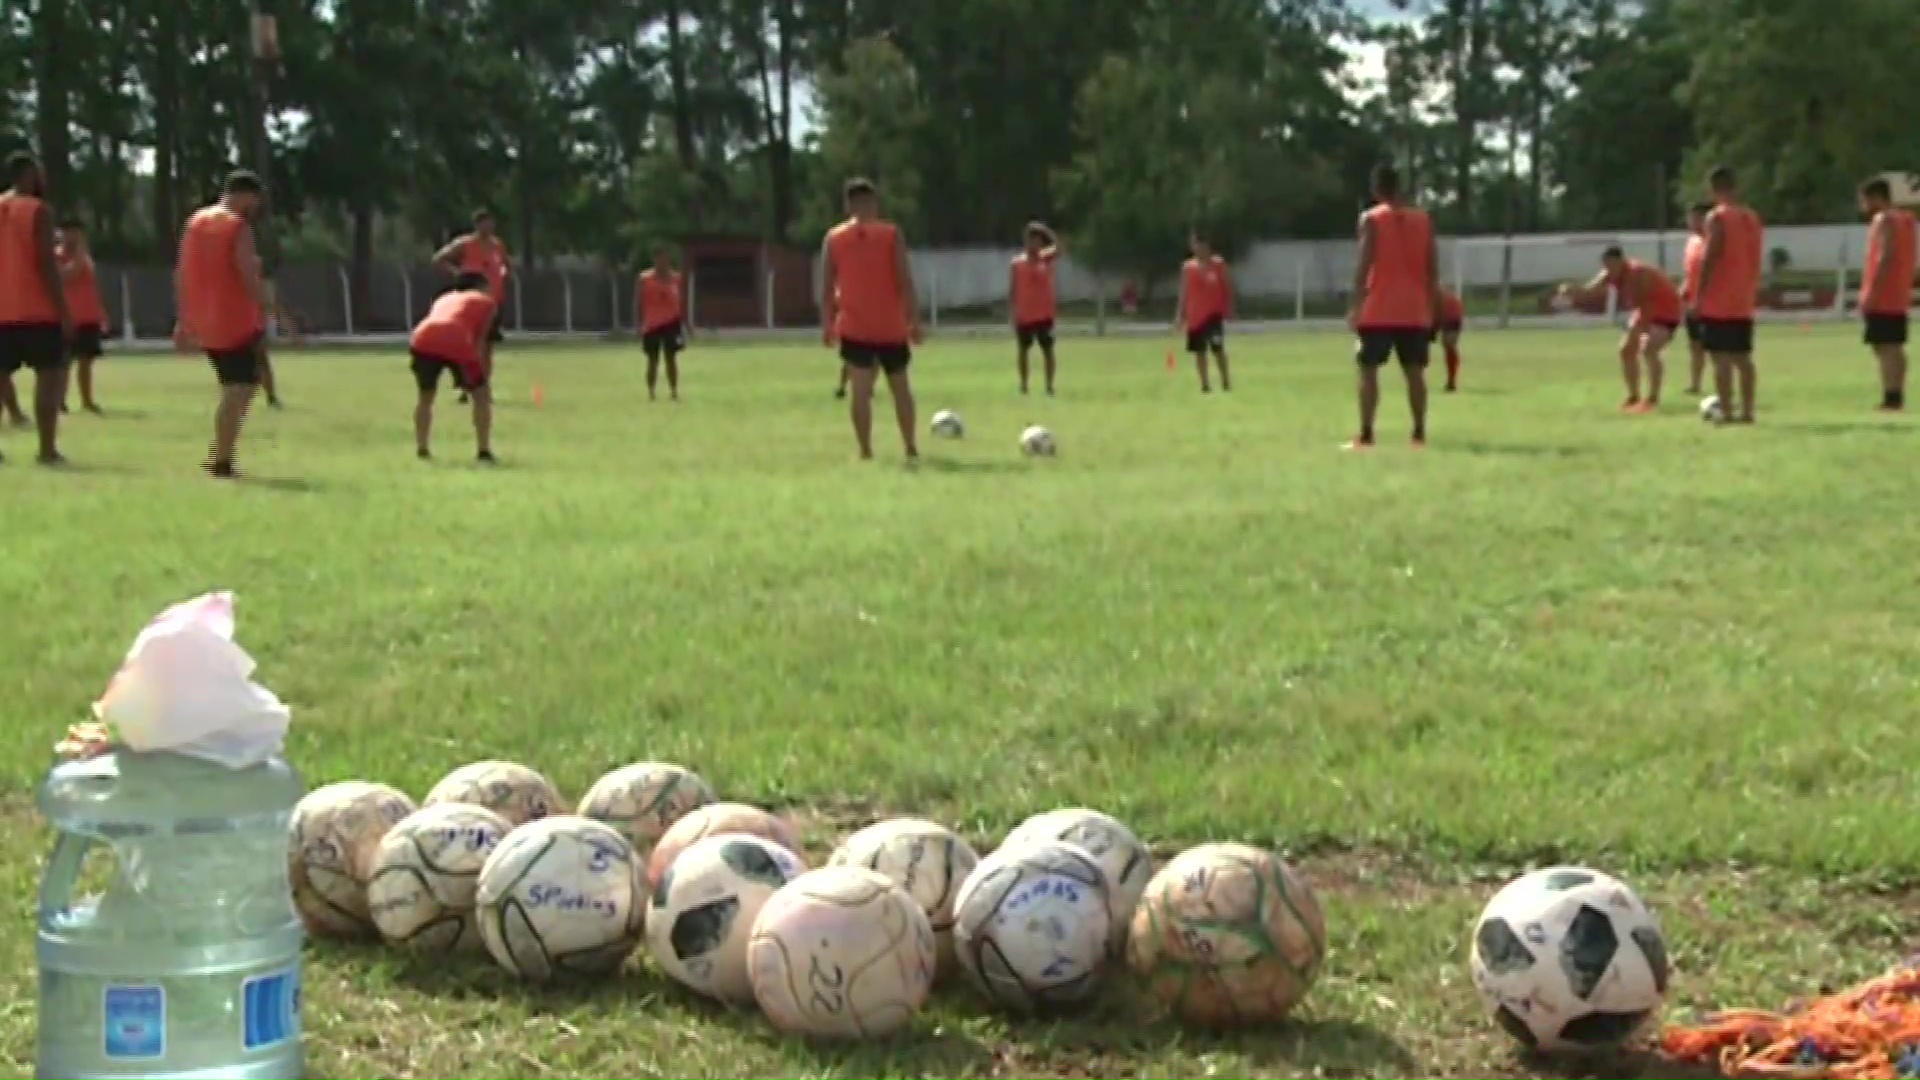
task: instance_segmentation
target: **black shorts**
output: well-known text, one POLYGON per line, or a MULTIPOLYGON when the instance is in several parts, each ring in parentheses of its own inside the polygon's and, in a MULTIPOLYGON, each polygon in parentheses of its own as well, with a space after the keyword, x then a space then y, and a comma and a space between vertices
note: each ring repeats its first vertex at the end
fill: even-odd
POLYGON ((1463 328, 1463 323, 1458 321, 1446 321, 1435 324, 1427 337, 1430 343, 1436 341, 1442 334, 1458 334, 1463 328))
POLYGON ((881 344, 843 339, 840 344, 840 357, 844 363, 857 368, 872 368, 877 366, 888 375, 899 374, 907 369, 911 360, 911 348, 907 343, 881 344))
POLYGON ((1357 363, 1367 367, 1377 367, 1384 364, 1390 357, 1397 357, 1401 365, 1408 368, 1424 368, 1428 365, 1432 331, 1415 328, 1363 327, 1358 329, 1358 342, 1355 355, 1357 363))
POLYGON ((1211 350, 1217 353, 1224 349, 1224 318, 1216 316, 1189 330, 1186 336, 1186 348, 1189 353, 1196 354, 1211 350))
POLYGON ((489 327, 487 341, 491 343, 498 343, 504 340, 502 328, 504 311, 497 311, 489 327))
POLYGON ((264 333, 256 333, 248 342, 235 348, 224 350, 207 350, 206 354, 215 372, 218 383, 222 386, 258 386, 261 380, 260 371, 265 351, 264 333))
POLYGON ((68 344, 68 353, 71 359, 77 361, 89 361, 98 359, 104 355, 103 342, 103 327, 97 324, 77 326, 68 344))
POLYGON ((1028 323, 1016 324, 1015 331, 1018 344, 1021 348, 1029 348, 1037 342, 1043 349, 1052 349, 1055 342, 1054 330, 1055 324, 1053 320, 1047 319, 1028 323))
POLYGON ((1754 322, 1751 318, 1743 319, 1719 319, 1702 316, 1699 320, 1702 347, 1710 354, 1752 354, 1754 342, 1754 322))
POLYGON ((411 351, 411 367, 419 392, 430 393, 436 391, 443 372, 449 374, 454 387, 464 392, 476 391, 487 386, 487 380, 483 372, 476 366, 449 360, 417 351, 411 351))
POLYGON ((684 329, 681 322, 676 321, 642 333, 641 343, 644 353, 650 360, 658 358, 663 352, 670 357, 685 349, 684 329))
POLYGON ((0 376, 9 376, 22 368, 29 368, 37 372, 57 370, 66 364, 66 350, 60 325, 56 322, 44 324, 11 324, 0 327, 0 376))
POLYGON ((1684 325, 1687 339, 1692 345, 1703 345, 1704 339, 1704 333, 1699 316, 1690 314, 1685 317, 1684 325))
POLYGON ((1869 346, 1902 346, 1907 344, 1909 335, 1909 316, 1905 313, 1869 313, 1864 313, 1864 343, 1869 346))

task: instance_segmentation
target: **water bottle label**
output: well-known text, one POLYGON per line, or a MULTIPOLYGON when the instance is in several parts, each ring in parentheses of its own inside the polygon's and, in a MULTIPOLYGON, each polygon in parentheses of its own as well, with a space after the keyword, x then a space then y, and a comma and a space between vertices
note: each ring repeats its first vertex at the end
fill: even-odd
POLYGON ((110 1060, 127 1061, 152 1060, 164 1057, 166 1045, 166 1000, 164 988, 156 986, 122 986, 108 985, 102 994, 103 1055, 110 1060))
POLYGON ((243 1048, 248 1051, 266 1049, 298 1037, 300 1030, 300 974, 298 966, 243 981, 243 1048))

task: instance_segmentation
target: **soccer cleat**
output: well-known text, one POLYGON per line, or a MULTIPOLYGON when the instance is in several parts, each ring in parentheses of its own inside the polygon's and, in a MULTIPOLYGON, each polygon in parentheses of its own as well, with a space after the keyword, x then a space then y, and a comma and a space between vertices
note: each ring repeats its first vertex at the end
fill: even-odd
POLYGON ((497 464, 497 460, 494 454, 489 450, 480 450, 476 456, 476 460, 479 464, 490 465, 497 464))
POLYGON ((240 475, 236 467, 230 462, 215 461, 206 466, 209 473, 214 479, 239 479, 240 475))
POLYGON ((419 460, 425 461, 431 459, 431 453, 429 448, 425 447, 418 447, 416 450, 416 455, 419 460))
POLYGON ((1341 445, 1342 451, 1368 451, 1374 448, 1374 441, 1369 438, 1357 437, 1341 445))
POLYGON ((1624 413, 1634 413, 1640 411, 1641 402, 1638 397, 1630 397, 1624 401, 1620 407, 1620 411, 1624 413))
POLYGON ((50 467, 60 467, 68 464, 67 459, 57 452, 52 453, 44 453, 37 455, 36 461, 39 465, 50 467))

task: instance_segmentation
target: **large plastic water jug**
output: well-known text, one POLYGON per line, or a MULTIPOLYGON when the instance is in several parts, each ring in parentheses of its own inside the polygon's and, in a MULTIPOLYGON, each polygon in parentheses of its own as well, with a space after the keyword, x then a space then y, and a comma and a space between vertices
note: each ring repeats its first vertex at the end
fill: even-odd
POLYGON ((39 807, 58 834, 41 886, 38 921, 39 1010, 37 1076, 46 1080, 94 1078, 259 1078, 297 1080, 304 1076, 300 1018, 302 929, 292 902, 287 869, 287 833, 292 812, 305 790, 295 770, 279 759, 239 770, 181 755, 120 751, 55 767, 40 789, 39 807), (99 895, 79 897, 89 852, 111 854, 111 877, 99 895))

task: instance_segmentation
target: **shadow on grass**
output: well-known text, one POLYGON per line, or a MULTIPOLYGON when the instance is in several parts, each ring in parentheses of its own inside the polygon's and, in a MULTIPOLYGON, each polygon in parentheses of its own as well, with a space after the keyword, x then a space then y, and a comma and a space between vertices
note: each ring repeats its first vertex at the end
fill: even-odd
POLYGON ((1875 419, 1862 419, 1857 421, 1844 421, 1784 422, 1773 426, 1792 433, 1801 433, 1826 436, 1863 434, 1867 435, 1912 436, 1916 430, 1913 424, 1896 421, 1875 419))
POLYGON ((988 461, 970 461, 940 458, 922 458, 918 468, 930 472, 948 474, 996 474, 1027 471, 1028 466, 1018 462, 988 461))
MULTIPOLYGON (((78 475, 113 476, 139 476, 140 470, 126 465, 115 463, 68 459, 51 469, 55 472, 78 475)), ((23 455, 19 460, 28 464, 36 464, 32 458, 23 455)))
POLYGON ((279 493, 294 494, 304 494, 317 493, 322 490, 321 486, 308 479, 296 477, 271 477, 243 476, 241 483, 248 488, 258 488, 279 493))
POLYGON ((1548 1080, 1707 1080, 1721 1075, 1712 1069, 1675 1061, 1646 1050, 1631 1050, 1571 1059, 1522 1054, 1518 1059, 1528 1072, 1548 1080))
POLYGON ((1568 459, 1586 455, 1591 451, 1581 447, 1553 444, 1490 443, 1479 440, 1453 444, 1441 443, 1436 448, 1479 456, 1539 458, 1548 459, 1568 459))

